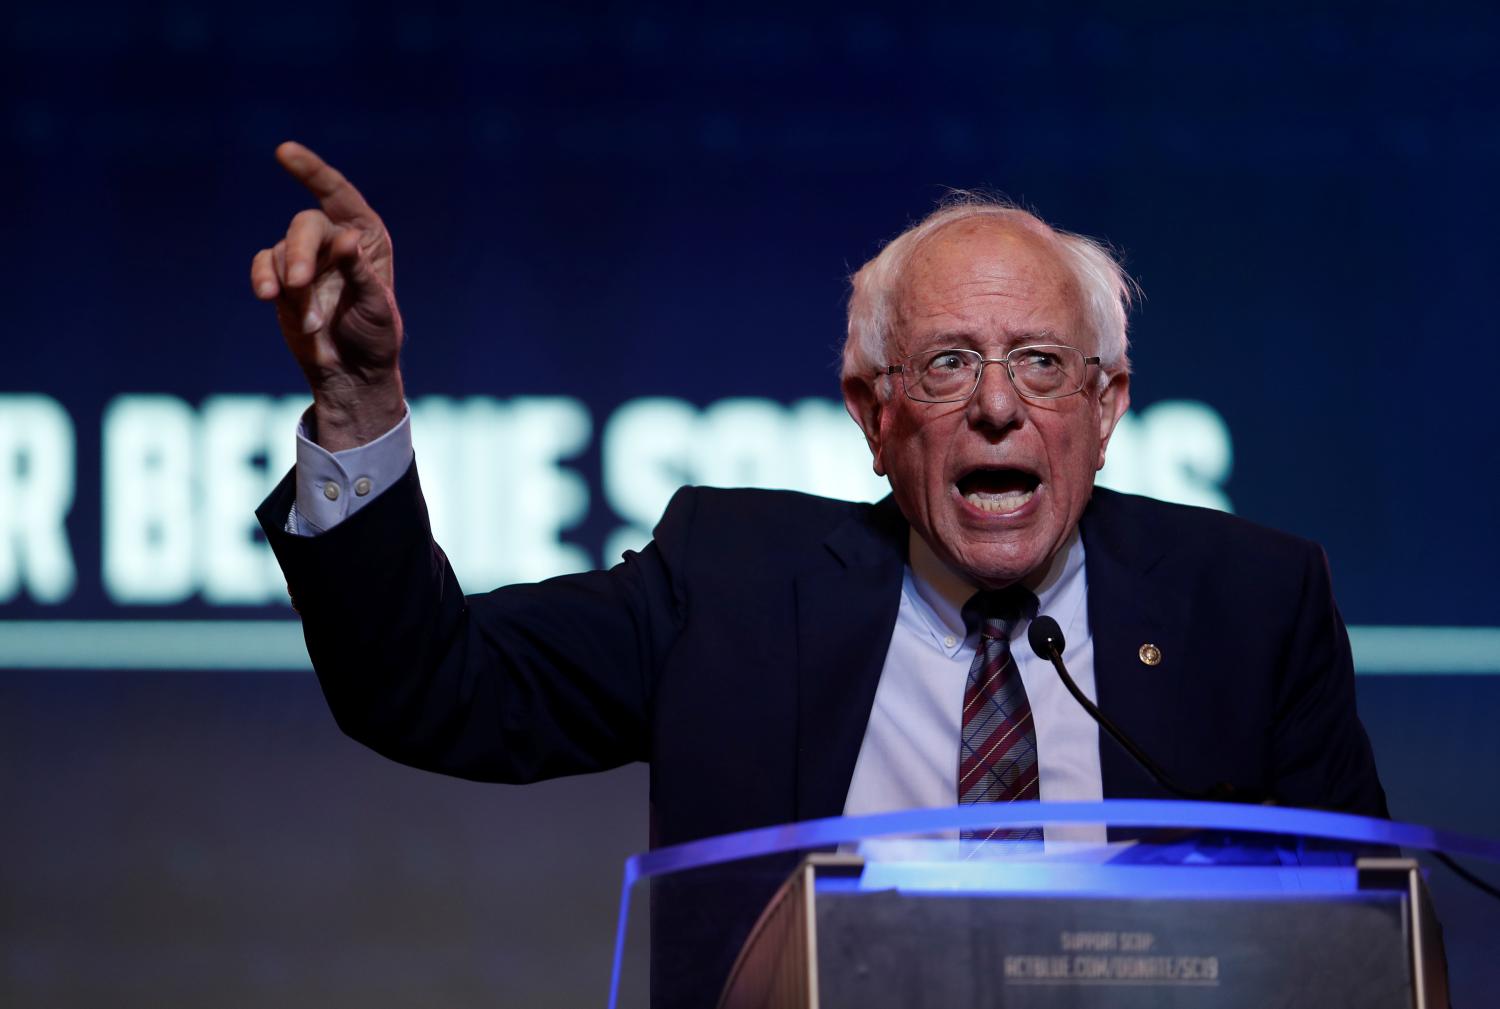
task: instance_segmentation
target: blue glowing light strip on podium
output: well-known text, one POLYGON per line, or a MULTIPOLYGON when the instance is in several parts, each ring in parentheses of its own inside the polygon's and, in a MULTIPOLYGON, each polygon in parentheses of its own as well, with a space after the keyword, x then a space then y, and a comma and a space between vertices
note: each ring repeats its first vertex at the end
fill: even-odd
POLYGON ((626 882, 764 855, 810 848, 819 848, 896 835, 927 835, 953 830, 1077 823, 1103 823, 1113 827, 1223 830, 1311 837, 1350 843, 1404 847, 1500 861, 1500 842, 1418 825, 1332 812, 1286 807, 1169 800, 1108 800, 1094 803, 1011 802, 908 810, 855 817, 835 817, 756 829, 657 849, 632 856, 625 865, 626 882))
POLYGON ((1500 842, 1418 825, 1324 811, 1258 805, 1156 800, 1110 800, 1092 803, 1048 803, 1029 801, 907 810, 854 817, 834 817, 756 829, 689 842, 633 855, 625 861, 609 1002, 610 1009, 616 1007, 622 968, 631 889, 640 880, 767 855, 824 848, 882 837, 934 835, 946 831, 1077 823, 1103 823, 1112 827, 1223 830, 1272 835, 1290 835, 1359 844, 1409 848, 1500 861, 1500 842))
POLYGON ((1359 873, 1355 866, 1134 865, 1051 863, 1044 861, 1012 861, 1003 858, 968 861, 952 859, 934 862, 886 861, 877 858, 866 862, 858 878, 833 876, 817 881, 818 892, 875 892, 894 889, 910 894, 952 895, 956 892, 1011 897, 1112 897, 1130 899, 1238 899, 1260 896, 1307 898, 1350 895, 1359 892, 1359 873))
MULTIPOLYGON (((307 672, 310 668, 298 620, 66 620, 0 621, 0 669, 220 671, 307 672)), ((1500 627, 1352 626, 1348 629, 1359 675, 1443 675, 1500 674, 1500 627)))

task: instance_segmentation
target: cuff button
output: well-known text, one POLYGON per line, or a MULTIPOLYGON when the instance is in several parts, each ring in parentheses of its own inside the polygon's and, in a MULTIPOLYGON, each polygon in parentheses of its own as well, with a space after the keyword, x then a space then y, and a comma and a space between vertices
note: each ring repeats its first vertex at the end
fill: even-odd
POLYGON ((367 496, 370 492, 372 488, 372 483, 370 479, 366 477, 361 477, 354 483, 354 491, 357 496, 362 497, 367 496))
POLYGON ((340 494, 340 490, 339 485, 335 482, 330 481, 325 484, 323 489, 324 497, 331 501, 336 501, 340 494))

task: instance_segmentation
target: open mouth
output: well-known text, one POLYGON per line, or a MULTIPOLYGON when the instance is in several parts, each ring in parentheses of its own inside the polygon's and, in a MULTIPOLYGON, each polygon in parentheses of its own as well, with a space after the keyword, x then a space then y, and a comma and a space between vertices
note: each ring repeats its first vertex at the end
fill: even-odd
POLYGON ((1038 475, 1021 470, 1009 468, 978 468, 965 474, 955 483, 963 499, 979 510, 996 514, 1013 512, 1021 508, 1031 500, 1040 482, 1038 475))

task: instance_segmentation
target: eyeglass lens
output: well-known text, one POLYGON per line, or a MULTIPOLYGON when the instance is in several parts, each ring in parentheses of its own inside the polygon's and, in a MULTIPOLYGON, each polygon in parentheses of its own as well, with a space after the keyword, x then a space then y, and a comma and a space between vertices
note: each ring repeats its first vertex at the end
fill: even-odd
MULTIPOLYGON (((1036 346, 1019 348, 1007 357, 1011 378, 1020 394, 1037 398, 1052 398, 1072 394, 1082 388, 1085 366, 1084 354, 1075 348, 1063 346, 1036 346)), ((976 351, 949 349, 916 355, 908 360, 907 371, 920 398, 938 401, 966 399, 977 387, 983 365, 982 355, 976 351)))

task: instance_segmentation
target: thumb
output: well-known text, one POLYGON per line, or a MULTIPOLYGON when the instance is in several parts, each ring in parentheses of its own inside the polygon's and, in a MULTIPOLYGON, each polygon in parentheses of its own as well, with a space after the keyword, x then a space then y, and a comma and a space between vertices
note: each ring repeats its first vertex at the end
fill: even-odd
POLYGON ((347 302, 352 312, 366 323, 379 327, 386 327, 395 323, 398 318, 389 281, 376 270, 364 249, 362 232, 351 228, 343 231, 334 238, 330 250, 330 257, 343 277, 350 296, 347 302))

